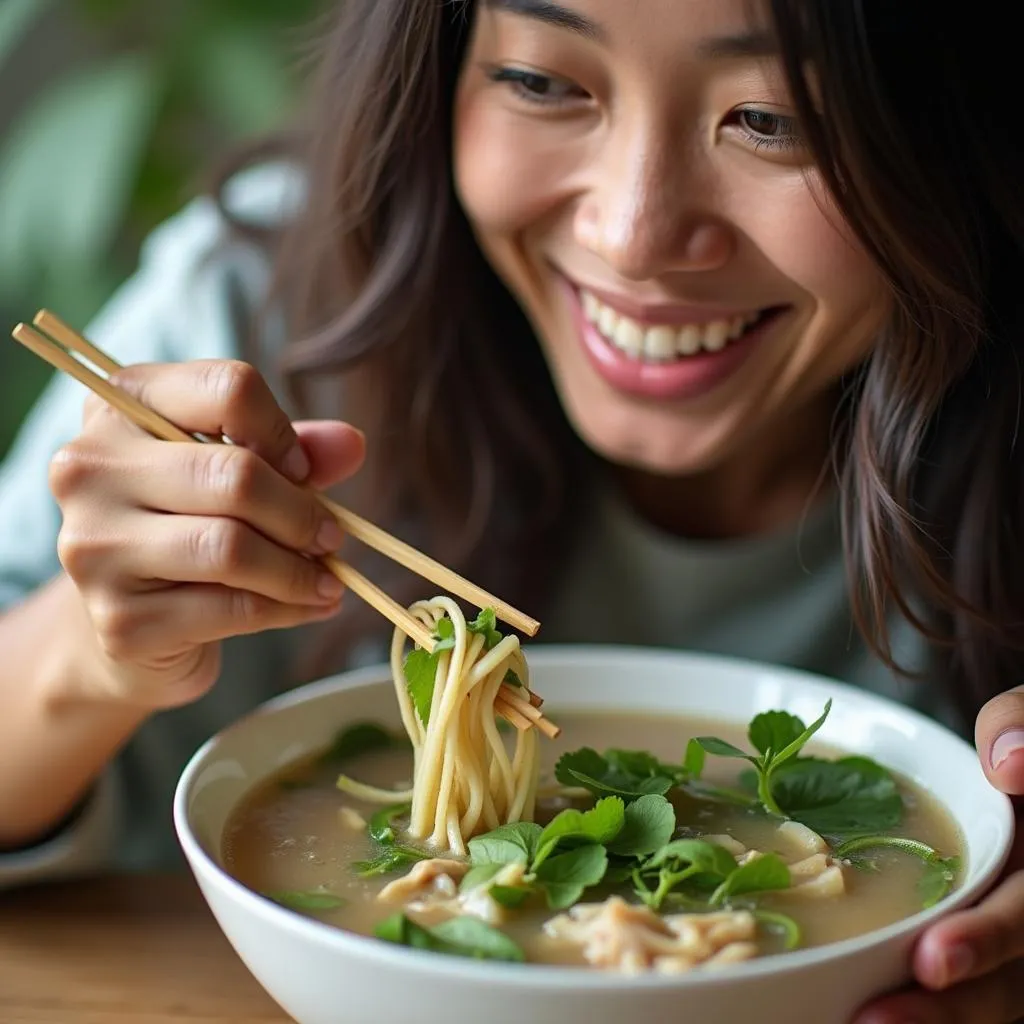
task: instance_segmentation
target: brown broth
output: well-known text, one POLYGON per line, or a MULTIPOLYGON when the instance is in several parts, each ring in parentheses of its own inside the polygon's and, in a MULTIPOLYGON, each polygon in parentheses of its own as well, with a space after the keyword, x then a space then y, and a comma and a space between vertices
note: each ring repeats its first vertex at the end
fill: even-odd
MULTIPOLYGON (((291 766, 251 792, 228 821, 223 840, 223 862, 228 872, 257 893, 326 889, 345 901, 339 908, 309 915, 349 931, 372 935, 374 926, 400 908, 375 899, 382 888, 409 868, 383 877, 360 879, 351 863, 372 858, 380 849, 366 834, 345 824, 339 814, 343 807, 353 808, 366 818, 380 807, 358 801, 336 789, 337 765, 326 768, 312 760, 291 766)), ((846 894, 820 899, 798 899, 783 893, 760 896, 757 906, 787 914, 799 923, 803 947, 817 946, 866 933, 910 916, 921 908, 917 885, 923 867, 917 858, 892 850, 873 850, 870 856, 876 871, 845 867, 846 894)), ((665 760, 678 762, 689 736, 714 734, 747 750, 744 731, 715 721, 650 716, 572 713, 556 716, 564 731, 556 743, 544 743, 542 786, 552 783, 551 769, 561 753, 586 745, 601 750, 610 747, 647 750, 665 760)), ((799 858, 797 850, 783 846, 771 819, 737 808, 683 798, 677 801, 677 824, 703 835, 729 834, 748 848, 778 853, 788 862, 799 858)), ((964 847, 952 819, 934 798, 898 777, 905 815, 897 833, 929 844, 945 856, 960 855, 964 847)), ((544 938, 539 926, 556 913, 542 906, 516 912, 502 928, 522 946, 529 961, 580 963, 577 954, 544 938)), ((363 755, 345 763, 344 772, 355 779, 391 789, 410 785, 411 753, 399 751, 363 755)), ((719 785, 735 785, 739 762, 708 756, 704 777, 719 785)), ((759 943, 763 954, 779 951, 779 943, 768 936, 759 943)), ((834 758, 836 752, 812 743, 805 752, 834 758)), ((541 804, 538 817, 545 821, 556 809, 541 804)), ((583 900, 604 898, 586 893, 583 900)))

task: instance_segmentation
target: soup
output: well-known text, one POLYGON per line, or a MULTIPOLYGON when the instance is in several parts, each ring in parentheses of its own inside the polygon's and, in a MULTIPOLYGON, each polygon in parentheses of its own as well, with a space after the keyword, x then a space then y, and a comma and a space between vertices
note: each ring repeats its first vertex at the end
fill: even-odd
POLYGON ((251 792, 225 827, 223 865, 241 883, 289 908, 340 928, 443 953, 634 972, 686 972, 829 943, 883 927, 934 903, 956 886, 962 843, 948 814, 930 795, 868 760, 804 746, 811 730, 785 712, 768 712, 745 730, 694 718, 592 713, 555 716, 563 730, 557 742, 544 743, 533 824, 507 824, 471 839, 465 857, 437 852, 403 834, 409 807, 384 808, 338 788, 339 773, 374 787, 408 789, 412 776, 412 753, 406 744, 367 724, 344 732, 333 752, 292 765, 251 792), (780 758, 801 734, 796 750, 780 758))

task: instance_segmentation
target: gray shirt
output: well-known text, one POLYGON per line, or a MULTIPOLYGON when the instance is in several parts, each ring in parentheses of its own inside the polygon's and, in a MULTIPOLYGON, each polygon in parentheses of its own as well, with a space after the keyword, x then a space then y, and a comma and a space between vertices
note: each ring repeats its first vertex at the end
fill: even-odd
MULTIPOLYGON (((699 650, 777 663, 828 675, 906 702, 955 726, 959 724, 934 685, 897 680, 866 648, 854 628, 847 594, 836 506, 826 500, 794 528, 767 535, 724 542, 692 542, 665 535, 633 516, 612 494, 602 495, 593 507, 542 633, 547 641, 635 644, 699 650)), ((144 870, 181 864, 170 815, 172 793, 183 764, 207 737, 281 690, 296 652, 299 634, 279 631, 227 641, 219 684, 196 704, 155 715, 140 729, 105 774, 73 827, 34 849, 0 857, 0 887, 99 869, 144 870)), ((86 331, 89 337, 124 363, 242 356, 270 280, 267 260, 256 247, 232 238, 211 201, 197 200, 156 232, 144 248, 138 269, 86 331)), ((54 379, 32 412, 0 471, 0 607, 10 607, 60 571, 55 551, 60 515, 47 487, 47 464, 55 450, 78 433, 84 389, 61 376, 54 379)), ((249 221, 272 223, 287 215, 301 192, 298 176, 282 167, 267 167, 239 176, 228 194, 232 210, 249 221)), ((917 668, 926 665, 926 648, 904 622, 891 624, 898 659, 917 668)), ((256 339, 258 354, 268 359, 285 343, 281 323, 270 316, 256 339)), ((18 771, 0 752, 0 771, 18 771)))

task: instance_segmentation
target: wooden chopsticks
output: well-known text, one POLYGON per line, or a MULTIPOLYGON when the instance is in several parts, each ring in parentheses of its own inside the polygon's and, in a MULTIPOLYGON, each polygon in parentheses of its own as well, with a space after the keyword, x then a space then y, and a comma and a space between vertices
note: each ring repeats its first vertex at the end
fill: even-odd
MULTIPOLYGON (((109 376, 123 369, 120 364, 47 310, 41 310, 32 321, 39 330, 19 323, 11 333, 16 340, 49 364, 73 377, 154 436, 171 442, 202 443, 211 439, 187 433, 90 368, 83 359, 109 376)), ((493 608, 497 618, 533 637, 541 624, 434 560, 318 492, 313 492, 322 506, 330 512, 349 535, 478 608, 493 608)), ((421 647, 432 653, 436 641, 427 628, 392 598, 352 567, 331 554, 320 560, 350 590, 380 612, 421 647)), ((560 730, 541 715, 539 708, 542 701, 530 692, 527 700, 514 686, 505 685, 500 690, 494 708, 520 730, 536 726, 548 736, 557 736, 560 730)))

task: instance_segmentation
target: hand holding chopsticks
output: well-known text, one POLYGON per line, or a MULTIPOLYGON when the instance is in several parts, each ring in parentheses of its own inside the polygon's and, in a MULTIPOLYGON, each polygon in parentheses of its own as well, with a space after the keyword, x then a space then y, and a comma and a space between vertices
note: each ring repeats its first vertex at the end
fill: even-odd
MULTIPOLYGON (((12 336, 42 359, 78 380, 134 423, 158 439, 181 443, 209 443, 207 437, 188 433, 133 397, 109 379, 123 367, 49 312, 41 311, 33 321, 39 330, 19 323, 12 336)), ((540 624, 437 562, 317 492, 314 498, 335 518, 346 533, 478 608, 493 607, 497 618, 530 635, 535 635, 540 624)), ((324 565, 350 590, 375 608, 422 647, 431 652, 436 641, 417 619, 358 571, 331 554, 322 558, 324 565)), ((538 713, 539 699, 527 700, 505 686, 495 707, 520 729, 535 724, 550 735, 557 730, 538 713)))

